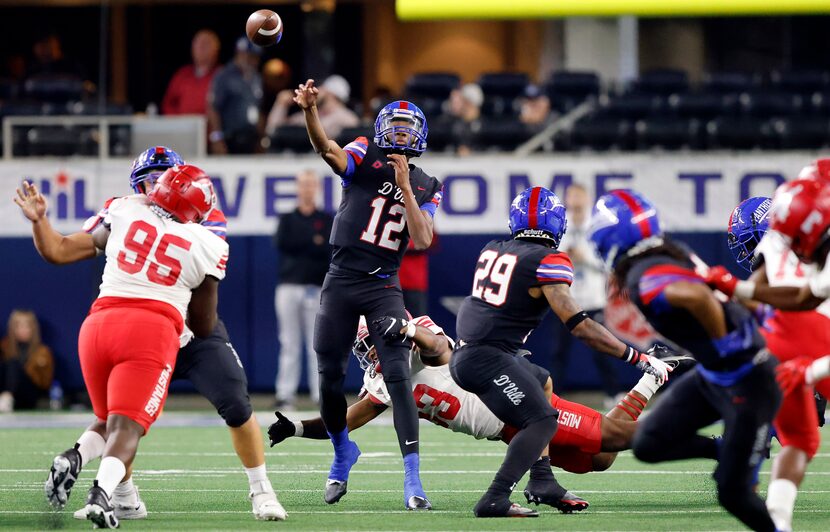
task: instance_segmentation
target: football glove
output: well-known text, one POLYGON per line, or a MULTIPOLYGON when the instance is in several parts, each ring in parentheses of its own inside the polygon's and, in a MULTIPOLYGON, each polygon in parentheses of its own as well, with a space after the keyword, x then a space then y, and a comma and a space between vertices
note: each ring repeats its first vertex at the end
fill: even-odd
POLYGON ((643 372, 654 376, 657 381, 661 385, 668 381, 668 374, 674 369, 655 355, 666 356, 672 351, 662 345, 655 345, 645 353, 641 353, 633 348, 629 346, 626 352, 625 360, 636 367, 643 372))
POLYGON ((806 377, 805 375, 807 367, 811 364, 811 360, 804 357, 800 357, 788 361, 781 364, 776 367, 776 380, 782 392, 785 396, 790 394, 801 386, 806 385, 806 377))
POLYGON ((286 439, 295 435, 296 429, 293 422, 288 419, 280 411, 275 411, 277 421, 269 426, 268 430, 268 434, 270 442, 270 447, 280 443, 286 439))
POLYGON ((733 275, 723 266, 715 266, 710 268, 706 276, 705 281, 711 288, 716 289, 731 298, 734 294, 739 280, 733 275))
POLYGON ((389 316, 385 316, 375 319, 372 323, 374 329, 377 334, 382 337, 385 342, 392 343, 402 341, 406 338, 411 338, 415 335, 416 327, 413 323, 405 319, 397 318, 389 316))

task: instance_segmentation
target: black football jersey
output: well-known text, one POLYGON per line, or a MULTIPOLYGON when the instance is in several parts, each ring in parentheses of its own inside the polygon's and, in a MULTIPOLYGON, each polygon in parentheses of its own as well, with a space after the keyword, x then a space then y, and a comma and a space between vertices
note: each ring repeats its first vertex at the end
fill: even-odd
MULTIPOLYGON (((334 222, 330 242, 333 247, 332 263, 340 267, 359 272, 387 275, 396 273, 407 247, 410 238, 406 221, 406 213, 402 192, 396 185, 394 169, 389 165, 386 155, 372 142, 362 136, 344 148, 348 157, 348 169, 342 176, 343 194, 334 222)), ((410 181, 412 190, 421 209, 434 213, 442 198, 442 185, 437 179, 428 175, 419 168, 410 164, 410 181)))
POLYGON ((509 351, 515 351, 523 345, 527 337, 539 324, 550 307, 545 297, 535 299, 529 295, 529 288, 547 284, 558 283, 573 284, 573 266, 567 254, 532 242, 510 239, 490 241, 481 251, 476 267, 471 295, 463 301, 457 317, 457 337, 464 342, 495 345, 509 351))
POLYGON ((733 301, 721 302, 725 314, 727 331, 740 340, 737 348, 727 355, 722 354, 701 324, 686 309, 671 307, 664 294, 666 287, 676 282, 705 283, 704 279, 697 273, 691 259, 683 261, 664 255, 654 255, 637 260, 628 272, 625 282, 631 301, 636 304, 650 324, 663 336, 690 352, 704 368, 714 371, 730 371, 749 361, 765 344, 749 311, 741 305, 733 301))

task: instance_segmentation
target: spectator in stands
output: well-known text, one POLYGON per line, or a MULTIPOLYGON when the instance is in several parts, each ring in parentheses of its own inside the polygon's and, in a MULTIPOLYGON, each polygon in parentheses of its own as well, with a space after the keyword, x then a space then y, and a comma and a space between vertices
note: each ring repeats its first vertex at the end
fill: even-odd
POLYGON ((208 96, 207 117, 211 152, 215 154, 247 154, 262 151, 261 136, 263 123, 261 119, 260 106, 263 95, 262 80, 258 71, 261 48, 252 44, 245 36, 236 41, 234 59, 215 75, 208 96))
MULTIPOLYGON (((586 188, 578 184, 572 184, 566 189, 565 200, 567 223, 567 230, 558 248, 567 253, 573 263, 574 269, 574 277, 571 293, 574 299, 592 319, 601 323, 606 302, 606 276, 601 262, 594 252, 587 235, 592 203, 586 188)), ((610 358, 592 349, 593 359, 599 372, 604 392, 606 406, 616 404, 615 397, 620 390, 613 363, 610 358)), ((569 354, 573 344, 573 337, 563 328, 563 333, 559 335, 560 341, 553 357, 553 380, 564 386, 569 354)))
POLYGON ((262 69, 263 89, 264 95, 261 109, 263 116, 268 116, 276 100, 277 95, 283 91, 290 88, 292 84, 292 73, 291 69, 287 63, 281 59, 273 58, 264 63, 262 69))
POLYGON ((26 77, 27 79, 38 78, 72 78, 83 80, 84 74, 80 64, 73 60, 65 57, 60 39, 56 33, 46 33, 35 41, 32 52, 33 60, 29 66, 26 77))
POLYGON ((279 334, 280 350, 276 383, 276 403, 278 408, 291 408, 295 403, 302 365, 300 356, 304 343, 308 372, 308 381, 311 398, 317 403, 319 397, 317 359, 313 347, 315 317, 319 304, 321 287, 328 268, 331 250, 329 243, 333 220, 331 215, 317 208, 316 202, 319 190, 319 177, 314 171, 308 170, 297 175, 297 209, 281 216, 274 240, 279 259, 279 283, 276 290, 275 303, 279 334))
POLYGON ((520 115, 520 121, 524 124, 533 128, 541 129, 546 126, 551 117, 551 104, 549 99, 541 89, 536 85, 530 85, 526 86, 524 96, 521 100, 520 115))
POLYGON ((14 409, 30 409, 35 407, 38 398, 47 395, 53 379, 54 362, 51 350, 41 343, 39 324, 33 312, 24 310, 14 310, 9 317, 6 336, 0 342, 0 413, 10 412, 14 409))
POLYGON ((220 48, 220 41, 216 33, 208 29, 202 29, 195 34, 192 40, 191 49, 192 64, 182 66, 174 75, 169 83, 162 101, 161 110, 163 114, 172 115, 190 114, 206 115, 207 95, 214 76, 218 68, 218 60, 220 48))
POLYGON ((476 84, 469 83, 451 91, 449 99, 449 115, 455 119, 453 125, 453 134, 459 155, 470 155, 473 133, 478 126, 484 97, 482 89, 476 84))
MULTIPOLYGON (((319 94, 317 102, 318 114, 323 127, 330 138, 336 138, 344 128, 359 126, 360 120, 356 113, 347 107, 350 96, 350 86, 347 80, 339 75, 332 75, 327 78, 319 88, 319 94)), ((305 125, 305 120, 302 113, 296 113, 291 116, 287 115, 292 104, 294 95, 292 91, 286 90, 279 94, 267 120, 266 132, 270 137, 278 127, 285 125, 305 125)))
POLYGON ((391 88, 385 85, 379 85, 374 91, 369 101, 369 106, 364 115, 364 120, 370 123, 374 122, 375 119, 383 107, 391 101, 397 100, 391 88))
POLYGON ((425 250, 416 250, 411 239, 401 263, 399 271, 399 278, 403 292, 405 308, 414 317, 428 315, 429 264, 429 256, 438 246, 438 236, 435 232, 430 247, 425 250))

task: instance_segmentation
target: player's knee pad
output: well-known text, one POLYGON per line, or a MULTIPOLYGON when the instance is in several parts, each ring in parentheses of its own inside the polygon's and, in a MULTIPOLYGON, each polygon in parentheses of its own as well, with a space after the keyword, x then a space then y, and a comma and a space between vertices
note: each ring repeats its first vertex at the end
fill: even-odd
POLYGON ((228 426, 234 428, 240 427, 250 419, 252 414, 252 409, 250 401, 239 398, 233 398, 223 402, 219 405, 218 412, 228 426))

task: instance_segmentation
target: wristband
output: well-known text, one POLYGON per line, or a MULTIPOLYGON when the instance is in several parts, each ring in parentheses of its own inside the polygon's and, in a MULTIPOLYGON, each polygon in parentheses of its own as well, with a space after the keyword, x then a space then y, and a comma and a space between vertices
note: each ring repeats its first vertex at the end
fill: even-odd
POLYGON ((219 142, 223 140, 224 138, 223 132, 219 130, 216 130, 209 133, 209 140, 212 142, 219 142))
POLYGON ((627 346, 624 355, 624 360, 631 365, 635 365, 640 362, 641 354, 631 346, 627 346))
POLYGON ((585 311, 580 311, 568 319, 565 324, 569 331, 573 331, 579 324, 590 317, 585 311))
POLYGON ((748 281, 738 281, 735 287, 734 294, 737 297, 743 299, 751 299, 753 298, 756 286, 754 282, 748 281))
POLYGON ((811 386, 817 382, 829 376, 830 376, 830 356, 826 356, 814 361, 810 366, 808 366, 805 371, 805 382, 811 386))
POLYGON ((295 432, 294 436, 297 437, 302 437, 304 432, 304 427, 301 421, 297 421, 293 423, 293 424, 295 428, 295 432))
POLYGON ((406 329, 404 335, 405 333, 406 338, 412 339, 415 335, 417 331, 417 326, 413 323, 410 320, 407 324, 406 329))

